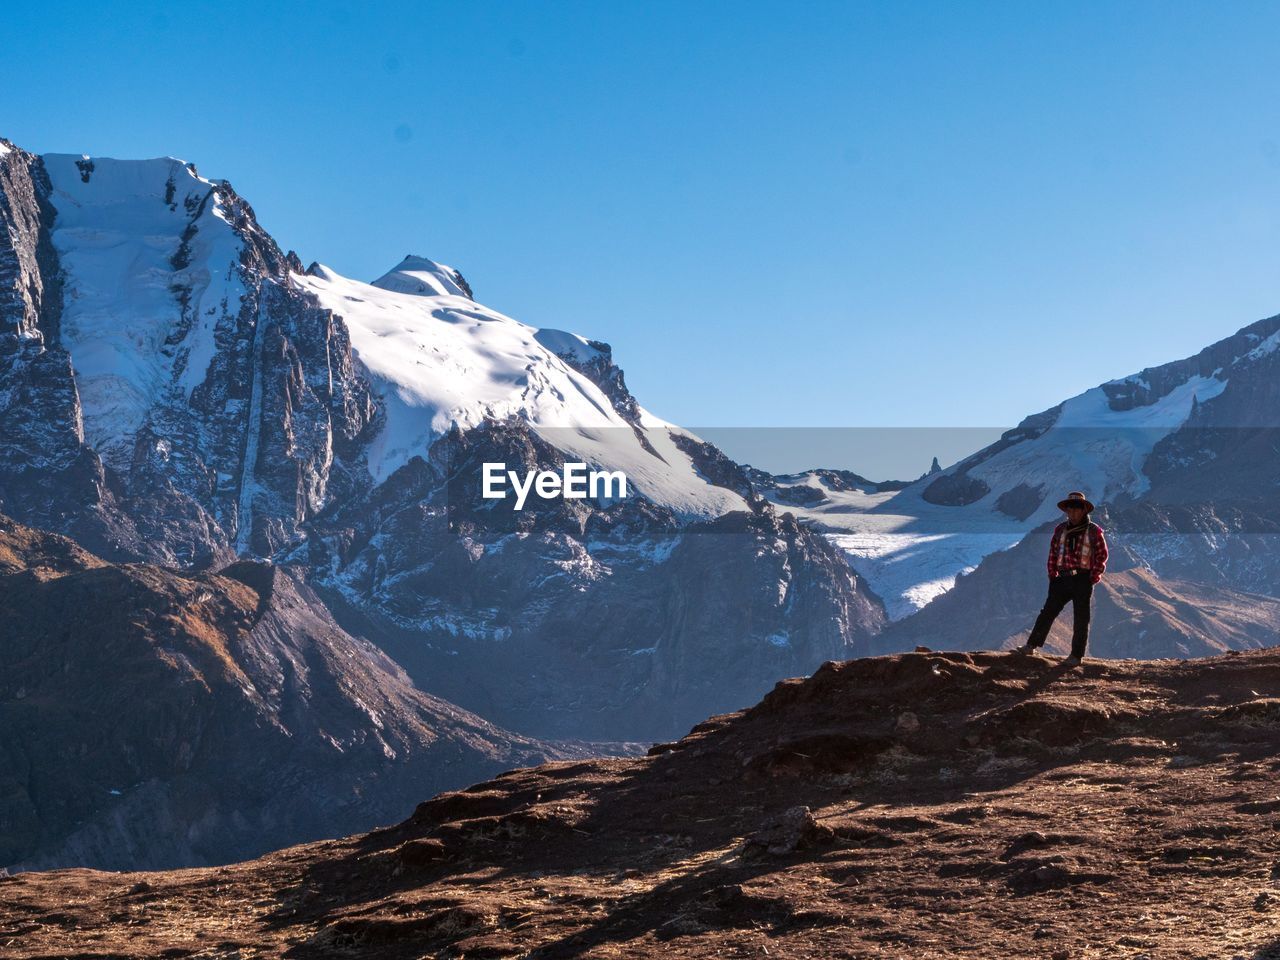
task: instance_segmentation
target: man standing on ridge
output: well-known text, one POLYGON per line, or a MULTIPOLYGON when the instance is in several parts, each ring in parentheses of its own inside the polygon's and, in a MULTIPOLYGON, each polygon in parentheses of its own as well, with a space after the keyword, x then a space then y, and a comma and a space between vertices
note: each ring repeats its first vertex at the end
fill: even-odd
POLYGON ((1049 592, 1024 647, 1014 649, 1016 654, 1028 655, 1044 644, 1052 623, 1068 602, 1073 603, 1073 631, 1071 655, 1064 660, 1064 666, 1078 666, 1084 655, 1087 643, 1093 587, 1103 578, 1107 556, 1107 546, 1102 528, 1087 518, 1094 506, 1081 491, 1073 491, 1057 505, 1068 517, 1054 529, 1048 559, 1049 592))

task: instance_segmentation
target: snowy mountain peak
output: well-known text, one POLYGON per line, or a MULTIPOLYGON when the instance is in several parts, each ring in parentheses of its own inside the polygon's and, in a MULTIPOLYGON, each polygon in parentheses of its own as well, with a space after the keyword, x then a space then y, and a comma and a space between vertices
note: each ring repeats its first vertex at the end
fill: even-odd
POLYGON ((77 201, 116 206, 129 200, 144 197, 157 197, 171 205, 180 188, 208 190, 213 186, 212 182, 196 176, 194 165, 170 156, 141 160, 124 160, 80 154, 46 153, 41 157, 50 175, 59 181, 58 188, 76 197, 77 201))
POLYGON ((368 446, 368 468, 376 482, 382 482, 414 455, 422 455, 454 425, 466 431, 490 419, 522 418, 568 458, 623 470, 634 488, 648 498, 681 514, 712 516, 747 507, 740 495, 705 480, 669 434, 684 432, 637 406, 621 410, 593 375, 610 362, 605 346, 571 333, 529 326, 448 289, 452 267, 412 256, 372 285, 351 280, 318 263, 292 278, 295 285, 342 318, 355 352, 384 406, 384 427, 368 446))
POLYGON ((394 292, 419 296, 459 296, 473 299, 472 290, 459 271, 452 267, 415 255, 407 255, 397 266, 373 282, 372 286, 394 292))
MULTIPOLYGON (((282 528, 299 522, 297 472, 262 453, 263 424, 288 436, 290 456, 302 464, 304 513, 323 507, 336 445, 378 485, 449 432, 513 418, 524 421, 565 458, 625 471, 630 489, 679 515, 707 517, 748 508, 740 493, 708 480, 672 437, 679 429, 649 414, 630 396, 607 345, 559 330, 540 330, 479 304, 458 269, 412 254, 371 284, 351 280, 319 262, 305 270, 296 255, 285 256, 257 222, 250 205, 225 181, 200 177, 190 163, 171 157, 133 161, 74 154, 43 155, 47 198, 26 197, 32 235, 44 228, 49 274, 58 276, 63 297, 55 333, 68 358, 84 443, 121 477, 144 474, 158 483, 182 482, 185 495, 215 498, 218 518, 236 535, 236 550, 247 551, 259 517, 284 517, 282 528), (41 227, 39 201, 48 205, 47 226, 41 227)), ((23 246, 27 275, 35 270, 36 237, 23 246)), ((271 532, 254 549, 267 554, 284 541, 271 532)))
POLYGON ((191 165, 172 157, 133 161, 69 154, 46 154, 41 157, 51 185, 50 203, 56 211, 51 237, 62 269, 65 305, 61 319, 61 341, 72 357, 83 407, 86 437, 105 459, 122 467, 132 461, 134 436, 168 395, 185 399, 203 379, 216 350, 215 329, 223 314, 237 312, 244 289, 238 273, 242 243, 228 216, 218 185, 197 175, 191 165))

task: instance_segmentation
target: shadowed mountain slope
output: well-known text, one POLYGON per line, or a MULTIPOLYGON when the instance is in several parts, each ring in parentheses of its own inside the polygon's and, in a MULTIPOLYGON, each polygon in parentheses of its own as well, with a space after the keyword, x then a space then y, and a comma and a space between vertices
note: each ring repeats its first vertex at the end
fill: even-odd
POLYGON ((420 692, 384 654, 343 632, 295 575, 267 563, 239 562, 216 574, 184 574, 145 564, 108 565, 60 536, 44 534, 0 517, 0 865, 33 868, 65 865, 158 867, 226 862, 287 844, 396 821, 425 794, 466 783, 514 764, 611 751, 609 745, 552 744, 509 733, 445 701, 420 692))

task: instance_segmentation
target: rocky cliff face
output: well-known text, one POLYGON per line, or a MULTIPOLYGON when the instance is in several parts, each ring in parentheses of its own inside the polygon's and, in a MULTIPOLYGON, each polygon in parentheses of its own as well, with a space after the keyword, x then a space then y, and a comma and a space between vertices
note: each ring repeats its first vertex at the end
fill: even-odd
POLYGON ((357 283, 281 251, 232 187, 174 159, 131 161, 27 153, 9 144, 0 156, 0 309, 0 509, 32 524, 71 535, 108 560, 147 560, 189 570, 213 569, 243 557, 284 561, 333 602, 351 627, 395 652, 421 686, 525 729, 615 737, 667 736, 705 712, 749 703, 779 675, 860 650, 883 616, 879 602, 822 539, 791 519, 778 517, 724 454, 642 409, 605 344, 560 331, 536 330, 480 305, 457 269, 412 256, 372 284, 357 283), (624 500, 559 501, 521 514, 479 496, 480 465, 491 458, 523 471, 579 461, 628 472, 636 493, 624 500))
POLYGON ((0 139, 0 508, 25 515, 50 527, 66 526, 69 517, 91 514, 108 496, 100 462, 84 445, 82 410, 68 352, 61 347, 59 333, 62 310, 62 278, 58 257, 50 239, 55 212, 49 201, 52 189, 43 161, 0 139))
POLYGON ((478 495, 481 462, 503 462, 515 469, 559 468, 565 457, 519 419, 447 435, 432 448, 431 463, 412 462, 365 497, 318 519, 308 546, 307 564, 344 623, 375 638, 429 688, 494 720, 542 736, 566 737, 585 729, 602 738, 658 738, 693 721, 705 706, 729 710, 758 696, 768 680, 844 651, 879 625, 882 609, 827 541, 760 501, 755 509, 692 522, 644 499, 626 499, 603 509, 572 500, 546 500, 519 513, 494 510, 478 495))
POLYGON ((1232 500, 1246 503, 1273 500, 1280 482, 1280 315, 1255 323, 1191 358, 1142 372, 1141 383, 1151 382, 1151 390, 1170 389, 1169 383, 1210 375, 1226 382, 1221 391, 1207 397, 1198 397, 1182 428, 1158 442, 1144 470, 1152 481, 1147 500, 1162 504, 1226 503, 1232 500))
POLYGON ((376 406, 357 370, 342 324, 286 284, 290 262, 256 223, 251 209, 225 181, 206 181, 178 160, 130 162, 34 156, 11 146, 0 157, 0 214, 8 227, 0 247, 0 325, 6 332, 0 382, 0 508, 42 526, 72 534, 105 554, 200 567, 250 553, 266 556, 299 539, 299 526, 326 501, 330 481, 342 482, 355 439, 373 420, 376 406))

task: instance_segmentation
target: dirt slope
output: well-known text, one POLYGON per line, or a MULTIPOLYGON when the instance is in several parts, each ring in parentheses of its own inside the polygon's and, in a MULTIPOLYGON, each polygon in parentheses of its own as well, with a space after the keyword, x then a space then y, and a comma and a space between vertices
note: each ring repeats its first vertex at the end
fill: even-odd
POLYGON ((1048 658, 1025 661, 994 653, 901 654, 825 665, 811 678, 784 681, 753 709, 710 719, 674 745, 659 745, 645 758, 558 762, 510 772, 464 791, 439 795, 399 826, 350 839, 300 846, 235 866, 154 874, 108 874, 80 871, 22 875, 0 882, 0 952, 7 957, 717 957, 1036 957, 1260 958, 1280 956, 1280 649, 1185 661, 1092 661, 1071 672, 1048 658))

